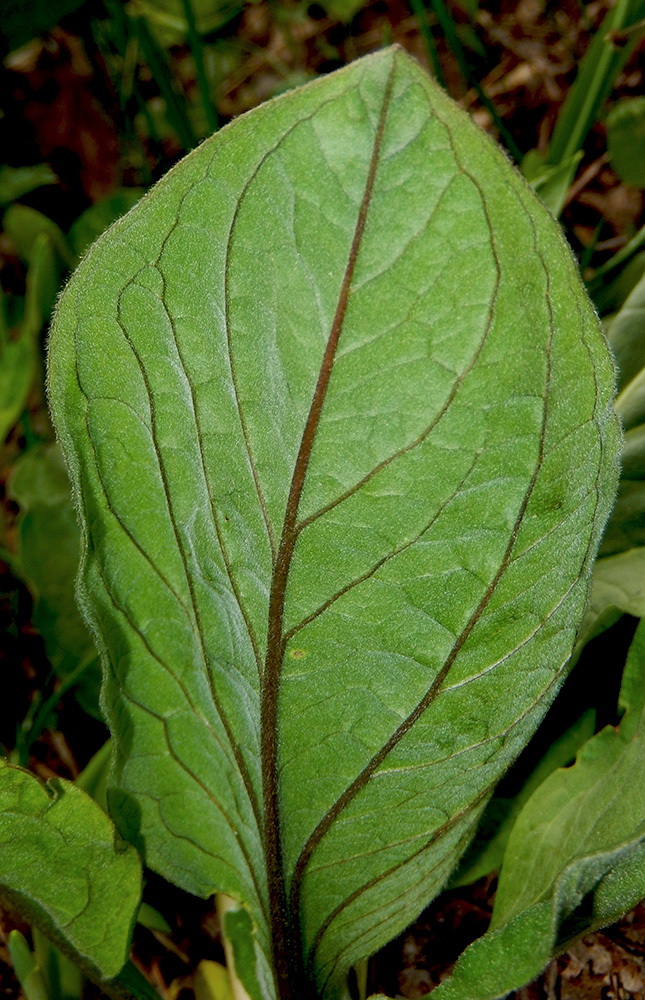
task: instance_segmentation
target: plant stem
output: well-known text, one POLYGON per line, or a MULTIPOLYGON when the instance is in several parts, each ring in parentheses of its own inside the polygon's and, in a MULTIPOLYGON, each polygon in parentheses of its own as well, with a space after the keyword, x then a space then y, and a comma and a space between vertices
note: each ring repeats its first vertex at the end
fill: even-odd
POLYGON ((85 671, 95 659, 94 655, 90 654, 69 674, 64 678, 54 692, 43 702, 28 714, 20 729, 16 743, 16 747, 19 766, 26 767, 31 747, 48 724, 56 706, 68 690, 77 685, 85 671))
POLYGON ((176 90, 171 76, 166 55, 155 40, 143 16, 135 16, 132 20, 134 31, 143 55, 158 86, 165 103, 168 122, 176 133, 185 151, 189 151, 197 145, 198 141, 187 114, 187 109, 176 90))
POLYGON ((471 71, 469 63, 466 57, 453 20, 443 0, 429 0, 448 43, 459 65, 462 74, 467 84, 474 89, 481 103, 490 113, 494 123, 509 151, 518 163, 522 160, 523 154, 504 125, 495 106, 471 71))
POLYGON ((410 6, 417 19, 420 32, 424 40, 430 64, 431 64, 436 81, 446 90, 446 85, 436 45, 432 31, 428 22, 428 13, 423 0, 410 0, 410 6))
POLYGON ((211 90, 205 66, 204 55, 204 48, 201 35, 198 30, 195 16, 191 0, 182 0, 188 31, 188 39, 195 66, 200 99, 210 133, 217 131, 219 124, 217 112, 211 96, 211 90))
POLYGON ((605 264, 598 268, 594 275, 587 284, 587 288, 590 293, 597 290, 602 283, 604 278, 607 274, 623 264, 641 248, 645 243, 645 226, 643 226, 629 242, 608 261, 605 264))

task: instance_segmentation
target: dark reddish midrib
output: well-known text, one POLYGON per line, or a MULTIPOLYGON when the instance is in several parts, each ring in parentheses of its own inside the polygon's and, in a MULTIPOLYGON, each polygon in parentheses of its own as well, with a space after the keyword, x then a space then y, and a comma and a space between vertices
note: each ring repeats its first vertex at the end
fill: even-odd
POLYGON ((386 88, 363 196, 334 317, 296 459, 284 516, 283 526, 272 577, 268 615, 267 650, 261 688, 261 753, 263 794, 265 817, 264 842, 271 916, 271 932, 274 970, 279 1000, 303 1000, 299 993, 305 981, 299 930, 291 926, 286 892, 281 842, 277 763, 278 740, 277 715, 280 674, 285 653, 284 610, 287 583, 296 542, 301 529, 298 525, 298 512, 314 442, 331 376, 337 349, 347 310, 353 276, 373 191, 387 113, 391 97, 394 72, 394 60, 386 88))

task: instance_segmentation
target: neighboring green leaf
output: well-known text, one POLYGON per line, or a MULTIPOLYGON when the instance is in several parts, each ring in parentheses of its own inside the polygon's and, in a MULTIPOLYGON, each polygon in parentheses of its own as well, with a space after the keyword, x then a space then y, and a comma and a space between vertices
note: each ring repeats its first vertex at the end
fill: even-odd
POLYGON ((514 798, 504 798, 497 795, 491 800, 481 819, 476 837, 450 882, 451 887, 470 884, 481 877, 500 871, 509 837, 514 825, 524 806, 542 783, 553 771, 570 763, 582 745, 593 735, 595 726, 595 710, 588 710, 571 727, 553 742, 514 798))
MULTIPOLYGON (((596 620, 605 618, 604 627, 608 627, 623 613, 639 617, 645 616, 645 548, 637 548, 598 560, 594 568, 592 589, 590 601, 589 618, 596 620)), ((603 630, 596 628, 595 632, 603 630)))
POLYGON ((627 660, 619 704, 625 713, 619 728, 608 726, 583 746, 573 767, 557 771, 544 781, 521 812, 509 839, 497 892, 490 930, 463 953, 451 977, 435 991, 436 1000, 493 1000, 533 979, 568 939, 583 931, 608 924, 623 915, 645 896, 645 786, 642 780, 645 749, 645 621, 638 628, 627 660))
POLYGON ((626 299, 622 307, 608 325, 608 340, 618 366, 618 383, 619 393, 615 406, 627 429, 624 440, 622 478, 617 502, 607 527, 600 555, 594 567, 591 599, 580 638, 581 644, 612 624, 623 612, 639 617, 645 616, 645 550, 640 545, 644 541, 642 513, 645 508, 645 421, 645 384, 645 277, 641 277, 626 299))
MULTIPOLYGON (((607 261, 596 269, 592 277, 587 283, 588 290, 594 295, 594 301, 598 302, 601 309, 605 313, 610 307, 606 304, 615 301, 617 296, 627 292, 634 286, 636 278, 640 278, 643 273, 643 263, 645 255, 641 250, 645 244, 645 225, 643 225, 629 241, 607 261), (606 277, 620 269, 626 273, 620 274, 613 280, 606 277), (602 289, 606 283, 607 287, 606 295, 602 289)), ((623 299, 618 298, 619 305, 623 299)))
POLYGON ((79 967, 57 949, 51 942, 35 925, 31 930, 34 947, 34 956, 42 973, 49 1000, 82 1000, 84 987, 86 980, 79 967))
MULTIPOLYGON (((168 46, 185 42, 188 35, 188 28, 182 0, 135 0, 131 5, 131 13, 145 18, 155 36, 162 45, 168 46)), ((243 0, 191 0, 198 32, 202 35, 215 31, 225 24, 243 8, 244 4, 243 0)))
POLYGON ((113 824, 107 816, 89 797, 73 784, 60 779, 51 779, 45 786, 33 775, 0 759, 0 889, 32 923, 39 927, 56 945, 73 954, 80 964, 105 979, 111 979, 120 971, 128 956, 130 936, 139 903, 141 887, 141 867, 136 851, 118 840, 113 824))
POLYGON ((35 340, 50 318, 60 286, 61 274, 61 267, 58 256, 50 239, 46 234, 40 234, 36 238, 31 249, 30 260, 26 280, 24 315, 21 327, 22 334, 35 340))
POLYGON ((645 341, 645 276, 638 283, 609 327, 609 339, 619 365, 620 375, 620 389, 615 405, 625 430, 629 432, 645 422, 645 351, 643 346, 645 341))
POLYGON ((600 555, 604 557, 618 554, 627 550, 645 545, 645 480, 623 480, 620 485, 618 496, 614 509, 601 545, 600 555))
POLYGON ((141 197, 144 192, 139 188, 121 188, 90 207, 77 218, 70 228, 68 234, 68 241, 74 253, 80 258, 87 249, 101 234, 110 225, 133 206, 141 197))
POLYGON ((27 1000, 50 1000, 41 969, 24 936, 18 930, 14 930, 9 933, 8 940, 9 953, 14 970, 23 992, 27 1000))
POLYGON ((90 250, 61 300, 50 342, 50 401, 72 475, 85 538, 79 591, 105 657, 105 708, 117 742, 112 805, 125 835, 144 848, 148 864, 190 892, 234 897, 254 956, 243 970, 254 1000, 341 996, 347 969, 402 929, 446 882, 498 778, 531 735, 555 694, 585 606, 590 568, 616 487, 618 436, 612 405, 613 371, 598 324, 557 226, 500 152, 403 52, 381 52, 239 118, 186 158, 90 250))
POLYGON ((36 346, 32 337, 27 333, 19 331, 15 338, 0 334, 0 444, 4 441, 24 410, 29 392, 35 376, 37 359, 36 346))
POLYGON ((138 923, 150 930, 168 934, 173 930, 159 911, 154 908, 149 904, 142 902, 139 908, 137 918, 138 923))
POLYGON ((0 21, 0 55, 18 48, 35 36, 55 26, 63 16, 72 12, 82 5, 83 0, 31 0, 27 3, 22 0, 2 0, 2 17, 0 21))
POLYGON ((35 242, 44 235, 49 239, 64 263, 69 267, 74 267, 76 262, 67 244, 64 234, 58 225, 46 216, 31 207, 20 204, 13 204, 5 211, 3 219, 3 228, 14 242, 21 258, 29 264, 32 260, 35 242))
POLYGON ((9 484, 9 494, 19 505, 17 567, 29 586, 35 598, 33 622, 43 637, 47 654, 57 674, 62 677, 69 675, 84 663, 88 664, 77 691, 84 706, 98 716, 99 664, 94 642, 79 612, 74 592, 79 557, 80 537, 77 520, 72 506, 69 481, 59 448, 55 445, 37 445, 21 455, 15 465, 9 484))
POLYGON ((638 375, 645 366, 645 274, 631 290, 623 305, 608 325, 607 332, 608 340, 617 364, 619 373, 618 388, 620 392, 638 375))
POLYGON ((627 432, 624 439, 622 457, 622 479, 627 480, 640 480, 645 479, 645 424, 641 424, 627 432))
POLYGON ((320 0, 320 4, 330 17, 341 21, 345 23, 349 23, 366 3, 366 0, 320 0))
POLYGON ((562 163, 581 149, 588 133, 597 118, 603 102, 610 92, 617 76, 632 52, 638 40, 638 31, 630 30, 645 18, 645 0, 620 0, 605 16, 580 64, 576 78, 568 92, 559 114, 547 155, 548 162, 554 164, 562 163), (624 31, 628 32, 619 45, 615 44, 614 33, 619 34, 624 31))
POLYGON ((218 907, 224 941, 226 942, 227 962, 231 976, 240 983, 244 997, 267 997, 266 985, 270 989, 273 984, 262 983, 263 971, 259 966, 256 940, 252 917, 246 908, 235 904, 233 900, 228 900, 225 907, 218 907))
POLYGON ((194 990, 196 1000, 235 1000, 230 984, 229 976, 227 970, 220 963, 204 960, 198 966, 194 980, 194 990))
POLYGON ((581 149, 574 153, 562 162, 555 165, 546 163, 543 155, 536 150, 530 150, 522 160, 521 167, 522 172, 545 205, 556 218, 560 215, 577 169, 578 164, 583 155, 581 149))
POLYGON ((612 166, 622 181, 626 184, 645 189, 645 97, 640 97, 626 98, 616 103, 607 116, 607 140, 612 166))
POLYGON ((57 178, 48 165, 43 163, 31 166, 17 167, 11 167, 7 165, 0 165, 0 206, 7 205, 29 192, 42 186, 54 184, 57 178))
POLYGON ((108 739, 94 755, 76 779, 76 784, 89 795, 107 812, 107 790, 108 778, 112 760, 113 748, 112 740, 108 739))
POLYGON ((620 309, 637 284, 645 274, 645 251, 641 251, 620 265, 614 278, 601 276, 599 280, 594 277, 589 284, 594 286, 593 300, 602 316, 615 312, 620 309))
POLYGON ((60 282, 60 267, 49 236, 44 233, 38 233, 29 247, 30 259, 27 273, 24 309, 20 326, 12 333, 5 324, 6 316, 0 324, 0 443, 4 440, 23 412, 36 377, 40 355, 38 338, 51 313, 60 282))

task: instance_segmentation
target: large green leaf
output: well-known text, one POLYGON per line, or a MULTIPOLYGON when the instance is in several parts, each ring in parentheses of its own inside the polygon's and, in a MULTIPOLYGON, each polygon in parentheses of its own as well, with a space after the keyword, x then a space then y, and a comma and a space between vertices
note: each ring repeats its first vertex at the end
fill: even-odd
POLYGON ((611 405, 613 372, 598 326, 556 225, 499 151, 402 51, 394 49, 368 58, 237 120, 190 155, 90 250, 62 299, 52 335, 49 394, 84 526, 81 596, 106 662, 104 706, 117 742, 113 805, 124 833, 142 846, 150 865, 192 893, 224 892, 241 904, 229 920, 234 953, 247 956, 237 973, 252 998, 339 997, 346 969, 404 927, 446 881, 497 779, 534 730, 556 690, 586 602, 590 567, 615 490, 618 435, 611 405))
POLYGON ((0 760, 0 892, 7 895, 31 921, 68 952, 95 977, 110 979, 118 974, 128 957, 131 931, 135 921, 141 892, 141 865, 135 850, 120 841, 111 820, 92 799, 73 784, 60 779, 52 779, 45 785, 30 773, 0 760))
POLYGON ((579 932, 613 922, 645 896, 645 787, 642 780, 645 752, 645 622, 639 626, 626 665, 620 700, 625 715, 619 728, 609 726, 584 745, 573 768, 560 769, 547 778, 525 805, 512 831, 504 859, 490 930, 462 954, 452 977, 436 991, 437 1000, 493 1000, 533 979, 568 938, 579 932))

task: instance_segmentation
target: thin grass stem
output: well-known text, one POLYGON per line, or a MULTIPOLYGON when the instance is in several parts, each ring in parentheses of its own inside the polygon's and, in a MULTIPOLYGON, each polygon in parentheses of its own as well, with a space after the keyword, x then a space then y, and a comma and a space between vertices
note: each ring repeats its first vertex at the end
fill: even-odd
POLYGON ((428 19, 428 12, 423 0, 410 0, 410 6, 417 19, 419 29, 424 41, 429 61, 436 81, 446 90, 446 84, 437 49, 433 34, 428 19))
POLYGON ((446 40, 456 59, 464 79, 469 87, 474 89, 481 103, 489 112, 497 129, 507 148, 518 163, 522 160, 523 155, 510 133, 504 125, 494 104, 485 92, 481 85, 472 72, 468 61, 466 57, 453 20, 443 0, 430 0, 431 4, 440 26, 444 32, 446 40))
POLYGON ((624 264, 639 250, 645 245, 645 226, 643 226, 629 242, 608 261, 597 269, 594 275, 587 283, 587 288, 590 293, 596 292, 602 284, 606 275, 613 271, 624 264))
POLYGON ((629 43, 619 49, 611 40, 632 27, 638 8, 634 0, 618 0, 616 7, 606 15, 581 62, 578 74, 566 98, 555 126, 547 155, 547 163, 558 164, 577 152, 582 146, 597 117, 600 106, 611 89, 614 79, 628 57, 636 38, 630 38, 629 43))
POLYGON ((183 148, 187 151, 195 147, 198 141, 187 114, 186 102, 180 97, 173 82, 166 55, 157 43, 144 18, 140 16, 134 16, 131 22, 143 56, 149 67, 165 103, 167 120, 169 124, 175 132, 183 148))
POLYGON ((210 83, 206 70, 202 37, 198 30, 192 0, 182 0, 183 7, 187 25, 188 40, 195 67, 201 104, 205 115, 207 125, 210 133, 216 132, 220 124, 216 108, 212 98, 210 83))

